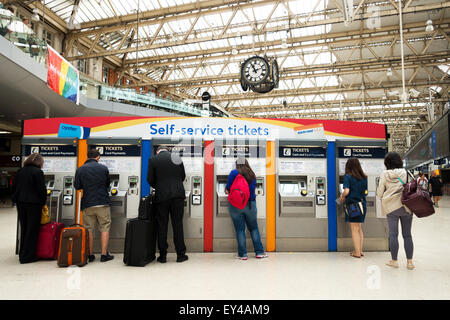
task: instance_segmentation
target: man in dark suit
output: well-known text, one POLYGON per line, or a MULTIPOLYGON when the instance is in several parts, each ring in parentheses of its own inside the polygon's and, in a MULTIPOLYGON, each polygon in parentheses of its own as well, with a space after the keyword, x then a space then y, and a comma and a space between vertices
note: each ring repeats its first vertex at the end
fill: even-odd
POLYGON ((158 235, 158 247, 160 254, 157 260, 161 263, 166 263, 166 258, 168 245, 167 240, 168 221, 170 215, 173 231, 174 243, 177 256, 177 262, 182 262, 188 260, 184 239, 183 226, 182 219, 183 221, 185 191, 183 184, 185 177, 185 172, 183 163, 181 158, 169 152, 167 147, 161 146, 156 150, 156 155, 149 159, 147 179, 151 187, 155 188, 155 197, 154 201, 156 208, 156 216, 158 235))

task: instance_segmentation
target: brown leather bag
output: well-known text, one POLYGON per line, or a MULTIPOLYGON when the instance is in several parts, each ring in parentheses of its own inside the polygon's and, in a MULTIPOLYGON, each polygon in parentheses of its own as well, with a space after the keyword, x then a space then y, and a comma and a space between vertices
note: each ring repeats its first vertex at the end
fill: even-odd
POLYGON ((89 249, 89 231, 84 226, 80 225, 73 225, 67 228, 64 228, 61 234, 59 250, 57 263, 59 267, 67 267, 73 265, 79 266, 80 267, 85 265, 88 263, 89 249))

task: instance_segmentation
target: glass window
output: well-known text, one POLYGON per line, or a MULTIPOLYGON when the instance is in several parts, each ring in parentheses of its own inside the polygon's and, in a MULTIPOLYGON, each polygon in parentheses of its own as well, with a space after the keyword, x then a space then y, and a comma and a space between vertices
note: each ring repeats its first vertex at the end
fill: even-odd
POLYGON ((108 83, 109 69, 107 67, 103 67, 103 76, 102 80, 104 83, 108 83))

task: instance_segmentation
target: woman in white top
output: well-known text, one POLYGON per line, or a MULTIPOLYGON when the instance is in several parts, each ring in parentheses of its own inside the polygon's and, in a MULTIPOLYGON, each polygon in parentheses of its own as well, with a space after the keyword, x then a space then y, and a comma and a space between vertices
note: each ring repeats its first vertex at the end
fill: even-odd
POLYGON ((381 199, 383 213, 387 218, 389 229, 389 240, 391 256, 392 260, 385 264, 391 267, 398 268, 398 263, 397 259, 399 247, 398 238, 398 224, 400 220, 402 228, 402 233, 407 260, 407 268, 410 270, 415 269, 412 261, 413 253, 413 244, 411 232, 413 215, 401 202, 401 198, 403 189, 403 185, 401 181, 406 182, 407 177, 407 173, 403 166, 403 162, 399 154, 394 152, 389 152, 385 158, 384 163, 387 168, 380 177, 379 184, 377 190, 377 197, 381 199))

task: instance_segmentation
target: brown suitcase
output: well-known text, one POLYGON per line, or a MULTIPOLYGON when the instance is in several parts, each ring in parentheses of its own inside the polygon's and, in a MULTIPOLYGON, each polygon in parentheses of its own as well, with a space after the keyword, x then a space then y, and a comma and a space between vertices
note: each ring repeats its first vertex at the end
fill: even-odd
POLYGON ((80 225, 74 225, 63 229, 61 235, 60 239, 60 243, 57 263, 59 267, 67 267, 73 265, 79 266, 80 267, 85 265, 88 263, 89 249, 89 231, 84 226, 80 225))

